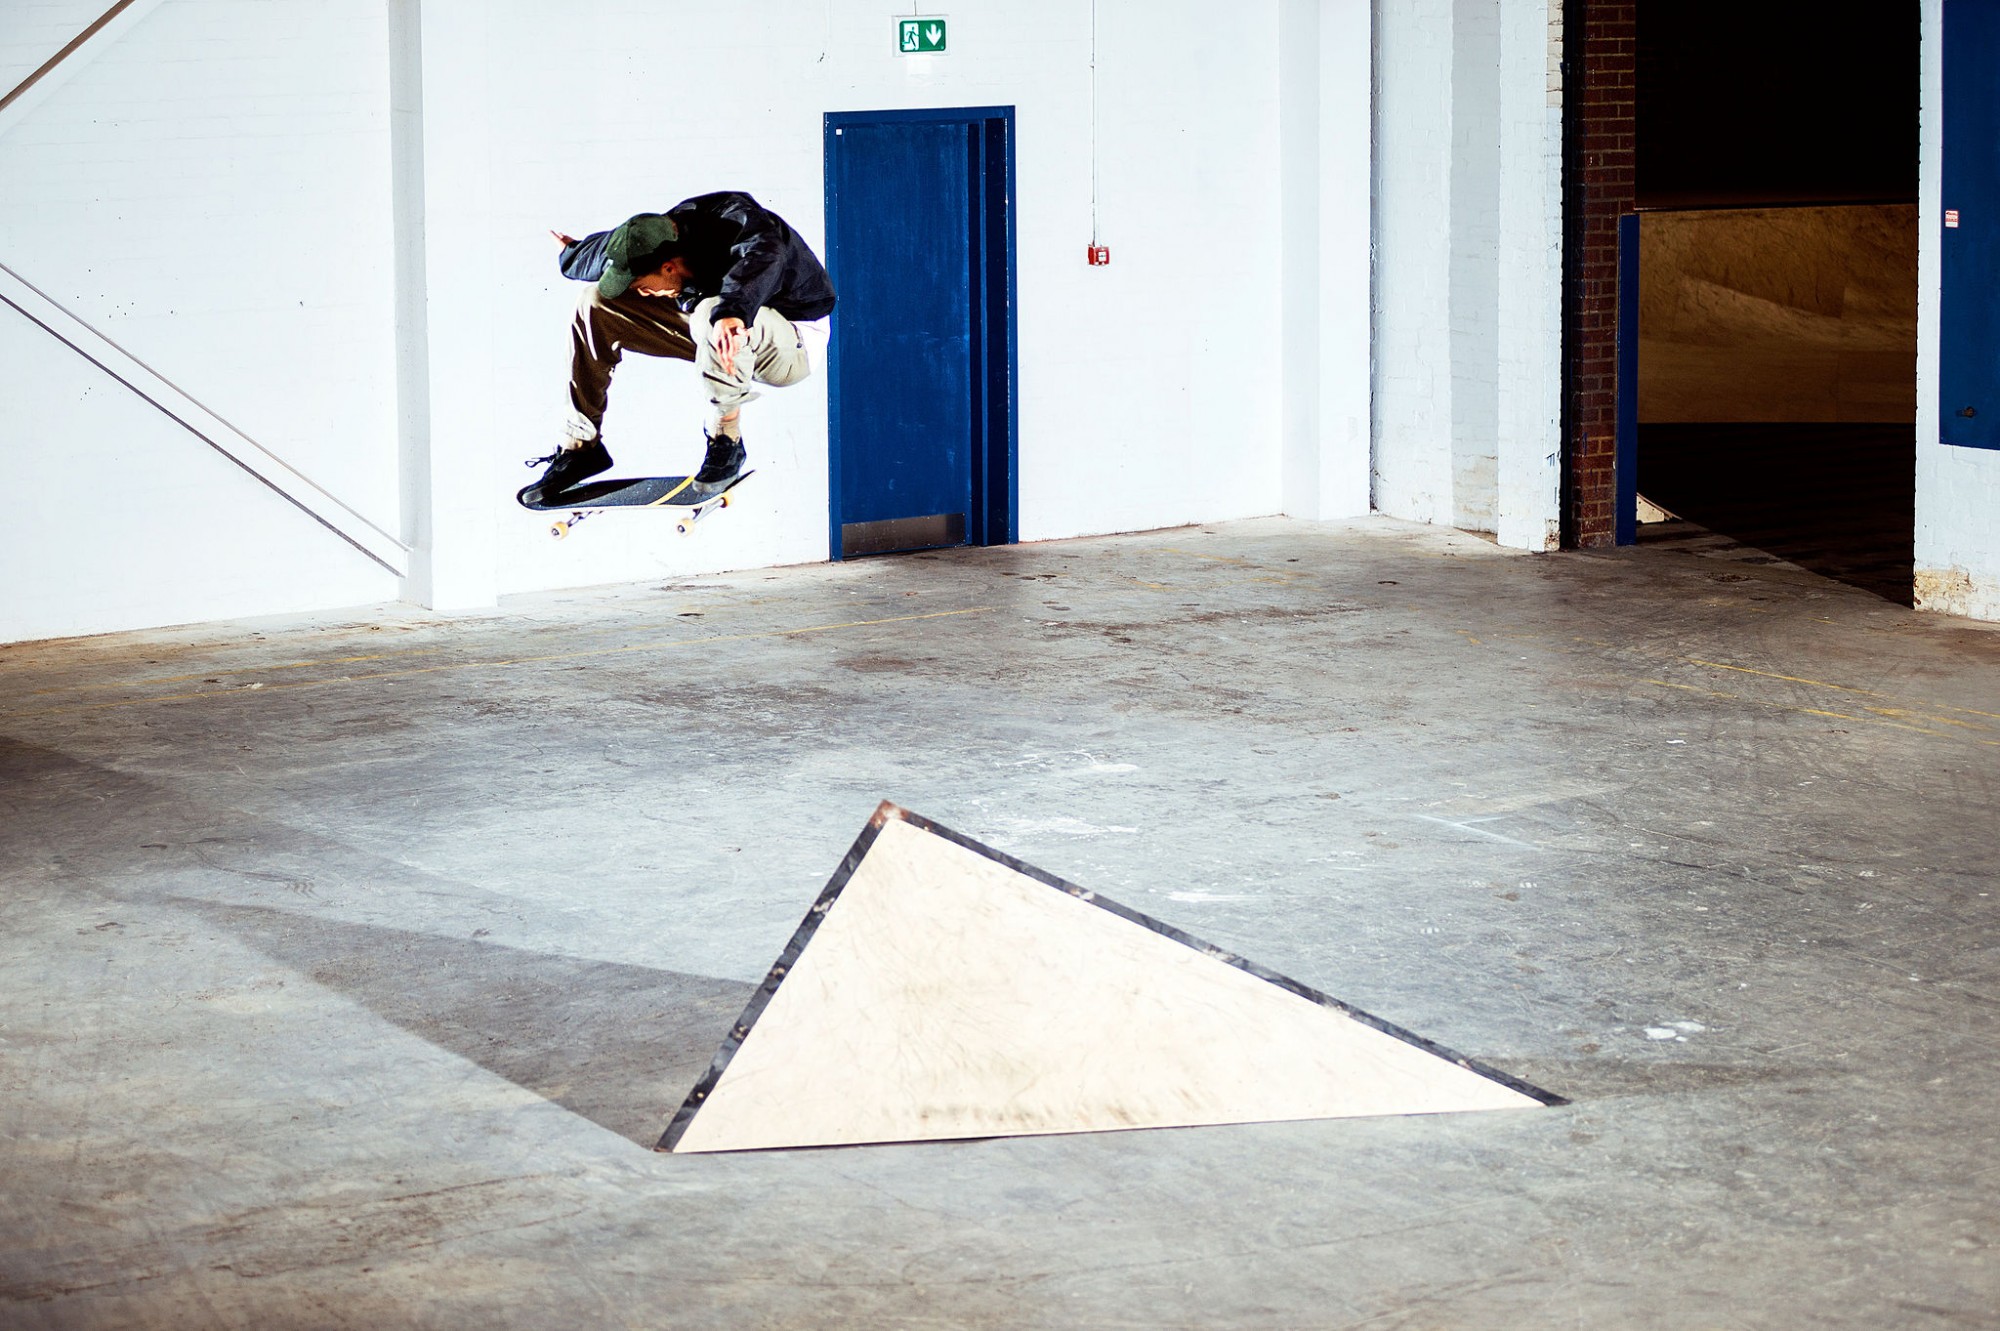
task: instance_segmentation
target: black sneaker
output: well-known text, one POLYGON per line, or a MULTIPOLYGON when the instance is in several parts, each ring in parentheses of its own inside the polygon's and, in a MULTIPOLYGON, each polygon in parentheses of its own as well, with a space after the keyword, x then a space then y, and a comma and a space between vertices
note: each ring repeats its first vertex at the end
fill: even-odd
POLYGON ((579 448, 562 450, 548 458, 532 460, 528 466, 547 461, 550 465, 538 481, 518 493, 521 502, 533 504, 553 502, 566 490, 588 478, 608 470, 613 460, 600 439, 586 444, 579 448))
POLYGON ((742 470, 748 455, 741 441, 727 436, 717 436, 708 438, 705 461, 693 479, 698 485, 715 486, 733 480, 742 470))

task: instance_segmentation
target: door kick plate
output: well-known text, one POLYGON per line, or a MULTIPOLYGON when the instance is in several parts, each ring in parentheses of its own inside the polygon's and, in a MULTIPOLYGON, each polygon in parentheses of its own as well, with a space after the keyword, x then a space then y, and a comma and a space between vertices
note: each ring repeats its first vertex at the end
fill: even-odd
POLYGON ((962 545, 965 541, 965 516, 962 512, 843 524, 841 530, 842 558, 875 554, 962 545))

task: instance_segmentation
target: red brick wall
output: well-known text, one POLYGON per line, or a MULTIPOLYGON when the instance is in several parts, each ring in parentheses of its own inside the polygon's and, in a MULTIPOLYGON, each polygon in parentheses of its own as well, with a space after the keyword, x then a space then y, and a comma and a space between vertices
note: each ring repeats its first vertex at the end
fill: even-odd
POLYGON ((1564 543, 1583 547, 1611 545, 1614 537, 1616 409, 1617 222, 1634 204, 1635 0, 1569 0, 1565 7, 1565 37, 1569 44, 1565 95, 1569 118, 1570 158, 1565 187, 1566 241, 1572 247, 1564 293, 1570 365, 1568 389, 1564 498, 1564 543))

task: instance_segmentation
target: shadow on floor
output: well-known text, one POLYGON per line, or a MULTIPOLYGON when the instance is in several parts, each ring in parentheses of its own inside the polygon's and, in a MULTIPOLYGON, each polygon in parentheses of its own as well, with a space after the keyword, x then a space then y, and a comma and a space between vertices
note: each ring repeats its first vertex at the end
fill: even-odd
POLYGON ((257 907, 180 898, 175 903, 227 928, 255 949, 402 1028, 649 1149, 703 1072, 756 987, 750 983, 523 950, 478 939, 454 939, 257 907))
MULTIPOLYGON (((1639 426, 1639 492, 1690 523, 1798 566, 1908 606, 1912 601, 1915 488, 1915 428, 1907 424, 1747 424, 1649 424, 1639 426)), ((1685 539, 1689 529, 1684 524, 1656 524, 1640 528, 1641 545, 1685 539)))
MULTIPOLYGON (((185 893, 155 897, 202 916, 276 962, 360 1003, 384 1019, 649 1149, 702 1074, 756 987, 750 983, 519 949, 478 938, 450 938, 334 919, 322 914, 197 898, 185 893)), ((267 888, 312 876, 315 865, 367 865, 377 878, 423 890, 476 894, 478 888, 365 857, 366 852, 276 823, 247 823, 190 799, 183 791, 35 744, 0 736, 0 786, 10 797, 0 849, 0 872, 31 882, 49 880, 70 858, 81 857, 107 878, 187 872, 198 862, 204 875, 225 874, 267 888), (91 808, 87 838, 77 822, 77 808, 91 808)))

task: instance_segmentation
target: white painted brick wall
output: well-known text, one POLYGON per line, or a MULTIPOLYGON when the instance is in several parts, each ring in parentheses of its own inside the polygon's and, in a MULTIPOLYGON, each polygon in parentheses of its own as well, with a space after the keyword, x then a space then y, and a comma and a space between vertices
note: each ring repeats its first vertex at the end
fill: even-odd
MULTIPOLYGON (((951 52, 918 60, 897 54, 890 12, 858 0, 699 7, 679 16, 674 42, 605 59, 602 34, 656 23, 653 5, 604 2, 560 22, 496 10, 489 27, 493 68, 512 72, 491 86, 484 141, 464 150, 491 154, 493 262, 486 291, 433 292, 432 315, 491 337, 494 417, 518 430, 494 445, 490 490, 503 494, 524 480, 517 460, 542 449, 564 407, 563 327, 577 288, 556 276, 545 227, 580 233, 715 187, 746 187, 818 245, 823 239, 821 114, 830 110, 976 105, 1017 107, 1021 536, 1030 540, 1276 512, 1280 503, 1275 327, 1280 293, 1276 0, 1262 0, 1233 15, 1225 42, 1208 7, 1189 1, 1102 0, 1098 7, 1099 239, 1113 250, 1109 268, 1085 265, 1091 223, 1090 6, 1070 0, 992 1, 951 7, 951 52), (755 53, 732 63, 725 87, 680 92, 686 49, 755 53)), ((692 541, 664 545, 637 523, 551 548, 537 519, 503 509, 495 513, 501 591, 825 557, 824 381, 818 378, 752 404, 744 427, 760 476, 742 508, 692 541)), ((606 432, 636 464, 681 468, 696 456, 700 410, 686 366, 634 362, 621 371, 606 432)))
POLYGON ((1562 9, 1561 0, 1506 0, 1502 7, 1499 60, 1503 73, 1500 94, 1499 250, 1498 254, 1497 539, 1504 546, 1535 551, 1554 550, 1559 543, 1562 352, 1562 9))
POLYGON ((1988 620, 2000 620, 2000 485, 2000 451, 1940 445, 1938 407, 1941 172, 1942 123, 1941 0, 1923 0, 1923 72, 1920 189, 1917 501, 1914 560, 1917 604, 1922 608, 1988 620))
MULTIPOLYGON (((892 16, 859 0, 790 0, 677 8, 671 42, 611 42, 661 24, 651 0, 596 0, 559 11, 514 0, 426 0, 428 261, 435 521, 456 530, 491 592, 567 586, 824 557, 825 380, 760 400, 746 420, 761 475, 755 500, 692 542, 671 542, 660 525, 609 518, 559 547, 510 498, 563 412, 567 315, 578 288, 556 275, 547 227, 583 232, 712 188, 743 186, 822 240, 821 115, 825 110, 1003 104, 1018 108, 1022 535, 1033 539, 1271 513, 1282 505, 1275 319, 1281 302, 1277 0, 1255 0, 1226 17, 1190 0, 1099 0, 1098 13, 1100 239, 1115 256, 1109 269, 1083 263, 1090 227, 1090 6, 1079 0, 985 0, 951 10, 952 52, 923 61, 894 52, 892 16), (741 51, 722 80, 693 75, 687 51, 741 51)), ((381 0, 163 0, 0 134, 0 259, 385 528, 401 528, 385 18, 381 0)), ((121 474, 140 493, 176 496, 176 508, 75 528, 127 569, 130 596, 0 620, 0 638, 174 622, 216 614, 217 594, 198 572, 147 555, 174 540, 214 458, 198 441, 139 429, 105 405, 123 392, 80 363, 49 377, 48 402, 0 421, 17 447, 58 447, 77 475, 121 474)), ((227 613, 305 609, 395 594, 388 578, 270 496, 246 490, 228 503, 249 506, 202 563, 271 574, 230 588, 227 613)), ((1340 261, 1318 256, 1322 301, 1344 301, 1318 389, 1353 464, 1369 417, 1358 290, 1365 204, 1342 176, 1342 208, 1321 204, 1340 261)), ((686 366, 632 363, 621 376, 610 424, 624 465, 686 466, 698 445, 699 400, 686 366)), ((1328 55, 1347 76, 1318 129, 1321 160, 1357 169, 1369 153, 1354 49, 1328 55)), ((1366 41, 1356 0, 1325 31, 1366 41)), ((1421 354, 1394 358, 1418 377, 1431 372, 1421 354)))
MULTIPOLYGON (((426 78, 451 96, 427 101, 431 344, 438 522, 490 528, 488 585, 502 592, 824 557, 825 381, 760 400, 746 419, 762 475, 755 500, 696 542, 663 542, 664 527, 611 519, 559 548, 510 499, 563 411, 567 313, 579 288, 557 276, 545 227, 587 231, 710 188, 744 186, 821 240, 821 114, 828 109, 1013 104, 1018 114, 1022 535, 1029 539, 1252 515, 1281 507, 1271 325, 1279 294, 1275 0, 1236 13, 1225 43, 1205 5, 1101 0, 1098 25, 1100 238, 1115 254, 1111 268, 1086 267, 1091 174, 1089 6, 1069 0, 977 4, 952 10, 952 52, 914 62, 895 53, 891 15, 855 0, 688 7, 676 13, 673 42, 613 44, 604 36, 658 27, 657 4, 604 0, 557 13, 544 6, 429 0, 425 24, 466 39, 432 52, 426 78), (742 51, 721 82, 691 77, 687 51, 742 51)), ((379 0, 165 0, 0 136, 0 258, 206 404, 386 528, 400 527, 385 16, 379 0)), ((136 457, 100 407, 71 404, 64 412, 10 413, 7 429, 30 446, 55 433, 80 474, 114 466, 142 491, 176 492, 213 457, 197 442, 160 434, 136 457)), ((635 363, 622 373, 610 422, 624 463, 683 467, 698 447, 699 400, 685 366, 635 363)), ((201 617, 213 601, 179 571, 148 572, 142 553, 171 538, 178 513, 95 537, 128 557, 149 609, 133 625, 201 617)), ((309 541, 237 552, 288 574, 272 611, 308 608, 355 595, 355 570, 309 541)), ((0 624, 0 637, 111 626, 95 606, 0 624)), ((268 518, 282 530, 292 511, 270 498, 268 518)), ((373 571, 362 586, 393 595, 373 571)))
POLYGON ((1499 0, 1453 0, 1450 281, 1452 524, 1462 529, 1492 532, 1497 516, 1500 344, 1498 338, 1502 75, 1499 0))
POLYGON ((1373 463, 1375 507, 1393 516, 1448 525, 1453 519, 1451 287, 1452 226, 1452 0, 1412 0, 1377 7, 1375 405, 1373 463))
MULTIPOLYGON (((87 62, 26 113, 0 124, 0 262, 356 509, 393 528, 396 508, 384 18, 379 0, 166 0, 116 40, 78 56, 87 62)), ((161 416, 7 309, 0 316, 14 355, 1 430, 11 456, 141 498, 140 503, 67 509, 56 540, 39 517, 0 531, 0 563, 51 567, 68 597, 11 597, 0 605, 0 640, 174 623, 232 614, 302 610, 393 598, 395 580, 182 431, 160 428, 161 416), (79 563, 44 562, 67 541, 79 563)))

